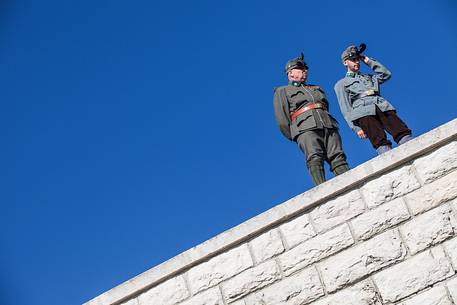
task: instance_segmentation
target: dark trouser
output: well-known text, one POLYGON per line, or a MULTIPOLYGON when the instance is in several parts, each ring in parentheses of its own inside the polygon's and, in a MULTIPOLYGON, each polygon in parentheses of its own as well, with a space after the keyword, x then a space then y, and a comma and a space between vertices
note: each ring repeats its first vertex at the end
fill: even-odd
POLYGON ((383 112, 376 106, 376 115, 363 117, 357 120, 355 123, 358 126, 365 132, 373 147, 376 149, 381 146, 391 146, 392 144, 387 138, 384 129, 391 135, 397 144, 403 137, 407 135, 411 135, 411 131, 403 121, 397 116, 396 112, 391 110, 389 111, 383 112))
POLYGON ((330 164, 332 172, 337 167, 341 165, 347 165, 346 156, 344 152, 343 153, 341 138, 337 129, 329 129, 326 128, 322 129, 310 130, 298 135, 297 142, 300 148, 306 156, 308 169, 312 164, 322 164, 324 160, 330 164))

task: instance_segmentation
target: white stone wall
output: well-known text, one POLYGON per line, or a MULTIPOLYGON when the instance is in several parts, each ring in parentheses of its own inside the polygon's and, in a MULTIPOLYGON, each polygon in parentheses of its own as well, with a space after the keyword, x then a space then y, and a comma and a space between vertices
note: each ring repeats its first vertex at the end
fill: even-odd
MULTIPOLYGON (((278 221, 266 230, 246 239, 219 254, 186 268, 164 281, 136 292, 125 288, 127 297, 117 296, 118 301, 106 301, 102 298, 91 300, 87 305, 302 305, 376 305, 387 304, 410 305, 457 305, 457 141, 454 136, 453 141, 428 150, 426 154, 409 160, 390 168, 378 176, 373 176, 346 190, 305 210, 301 214, 278 221)), ((114 292, 122 291, 122 285, 114 292)), ((388 154, 382 158, 390 159, 388 154)))

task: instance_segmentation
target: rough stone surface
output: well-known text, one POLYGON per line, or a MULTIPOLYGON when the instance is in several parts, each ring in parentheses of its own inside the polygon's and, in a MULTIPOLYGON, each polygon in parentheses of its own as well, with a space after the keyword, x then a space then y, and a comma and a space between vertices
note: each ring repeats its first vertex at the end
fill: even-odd
POLYGON ((301 272, 263 289, 249 296, 245 300, 247 305, 303 305, 311 302, 324 295, 324 291, 317 272, 314 267, 306 269, 301 272))
POLYGON ((450 258, 453 265, 456 271, 457 271, 457 237, 454 237, 454 238, 450 240, 445 243, 444 244, 446 252, 450 258))
POLYGON ((413 214, 418 214, 437 206, 443 203, 453 199, 457 197, 457 170, 433 182, 406 196, 407 203, 410 209, 413 214))
POLYGON ((289 247, 293 247, 301 242, 310 238, 316 235, 309 221, 309 214, 305 214, 292 220, 280 226, 280 229, 289 247))
POLYGON ((367 183, 362 187, 362 191, 366 200, 368 207, 370 208, 374 207, 408 193, 420 187, 420 185, 414 174, 411 166, 404 166, 398 169, 375 179, 367 183))
POLYGON ((410 216, 406 206, 401 197, 397 199, 393 200, 359 216, 351 221, 354 235, 356 239, 367 239, 403 221, 407 220, 410 216))
POLYGON ((410 299, 404 301, 401 305, 453 305, 446 293, 446 289, 442 286, 438 287, 435 287, 420 294, 410 299))
POLYGON ((399 234, 396 230, 392 230, 377 236, 354 247, 346 250, 336 255, 329 258, 320 265, 321 272, 324 283, 327 288, 327 291, 332 292, 337 290, 367 275, 384 267, 395 263, 402 260, 406 254, 406 250, 402 244, 399 234))
POLYGON ((420 178, 426 183, 428 183, 450 172, 457 168, 457 141, 455 141, 429 154, 424 157, 415 160, 413 164, 420 178))
POLYGON ((224 295, 229 303, 230 303, 250 293, 274 282, 281 278, 281 274, 279 269, 274 259, 264 263, 253 268, 249 269, 238 275, 232 278, 222 285, 222 290, 224 295))
POLYGON ((444 251, 439 247, 437 247, 419 254, 406 261, 375 274, 373 278, 380 292, 384 302, 395 302, 423 289, 428 286, 453 275, 454 271, 449 261, 446 257, 444 251))
POLYGON ((315 208, 311 213, 312 220, 318 232, 321 232, 338 225, 364 212, 365 208, 365 205, 358 190, 355 190, 327 202, 315 208))
POLYGON ((414 254, 433 245, 437 244, 454 235, 457 228, 457 224, 452 211, 449 205, 445 205, 434 209, 413 219, 400 227, 400 232, 402 233, 405 242, 411 253, 414 254))
POLYGON ((167 281, 139 295, 138 300, 138 305, 147 305, 154 304, 169 305, 173 305, 185 299, 190 296, 190 294, 185 284, 184 280, 182 276, 178 276, 167 281))
POLYGON ((256 238, 250 242, 254 257, 256 262, 262 262, 284 251, 284 248, 278 230, 272 230, 256 238))
POLYGON ((354 243, 351 233, 347 224, 344 224, 336 228, 323 234, 317 236, 309 240, 286 252, 279 257, 281 267, 285 275, 289 275, 294 272, 322 259, 347 247, 354 243))
POLYGON ((312 303, 312 305, 372 305, 382 305, 380 297, 372 283, 369 281, 363 281, 355 285, 347 288, 341 291, 312 303))
POLYGON ((243 245, 238 247, 213 258, 207 262, 201 264, 189 270, 188 275, 190 288, 194 294, 200 291, 218 284, 224 280, 229 278, 245 270, 253 265, 253 263, 247 245, 243 245))
POLYGON ((454 304, 457 304, 457 277, 449 281, 447 284, 448 289, 454 302, 454 304))
POLYGON ((218 287, 216 287, 193 296, 192 298, 184 302, 179 304, 180 305, 224 305, 222 298, 222 296, 218 287))

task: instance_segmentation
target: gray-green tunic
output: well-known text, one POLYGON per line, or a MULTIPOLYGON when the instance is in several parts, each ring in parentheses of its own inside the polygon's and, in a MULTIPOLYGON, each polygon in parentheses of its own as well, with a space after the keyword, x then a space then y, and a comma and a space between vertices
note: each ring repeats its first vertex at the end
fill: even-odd
POLYGON ((300 108, 310 103, 322 103, 328 110, 328 102, 324 91, 318 86, 305 85, 298 82, 290 82, 289 85, 275 88, 274 101, 275 117, 280 130, 286 138, 293 141, 302 133, 309 130, 327 128, 338 128, 338 122, 329 114, 327 110, 321 109, 315 109, 307 111, 298 116, 296 120, 291 120, 291 114, 300 108))
POLYGON ((290 140, 297 142, 300 148, 305 154, 309 165, 310 161, 322 162, 323 160, 327 160, 333 168, 346 163, 346 157, 342 149, 341 139, 338 132, 338 123, 327 111, 329 105, 324 91, 318 86, 307 85, 297 82, 291 82, 286 86, 279 87, 275 89, 274 98, 274 106, 276 122, 283 135, 290 140), (291 120, 291 114, 311 103, 320 103, 324 105, 326 109, 314 109, 306 111, 298 116, 295 120, 291 120))

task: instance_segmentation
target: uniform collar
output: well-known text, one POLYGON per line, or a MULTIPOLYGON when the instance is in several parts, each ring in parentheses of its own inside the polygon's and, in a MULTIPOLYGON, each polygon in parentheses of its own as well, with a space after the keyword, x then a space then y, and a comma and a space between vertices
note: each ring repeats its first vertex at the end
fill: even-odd
POLYGON ((289 81, 289 85, 297 87, 299 87, 303 84, 304 86, 304 83, 297 81, 289 81))
POLYGON ((346 77, 350 77, 353 78, 360 73, 356 72, 349 71, 346 73, 346 77))

